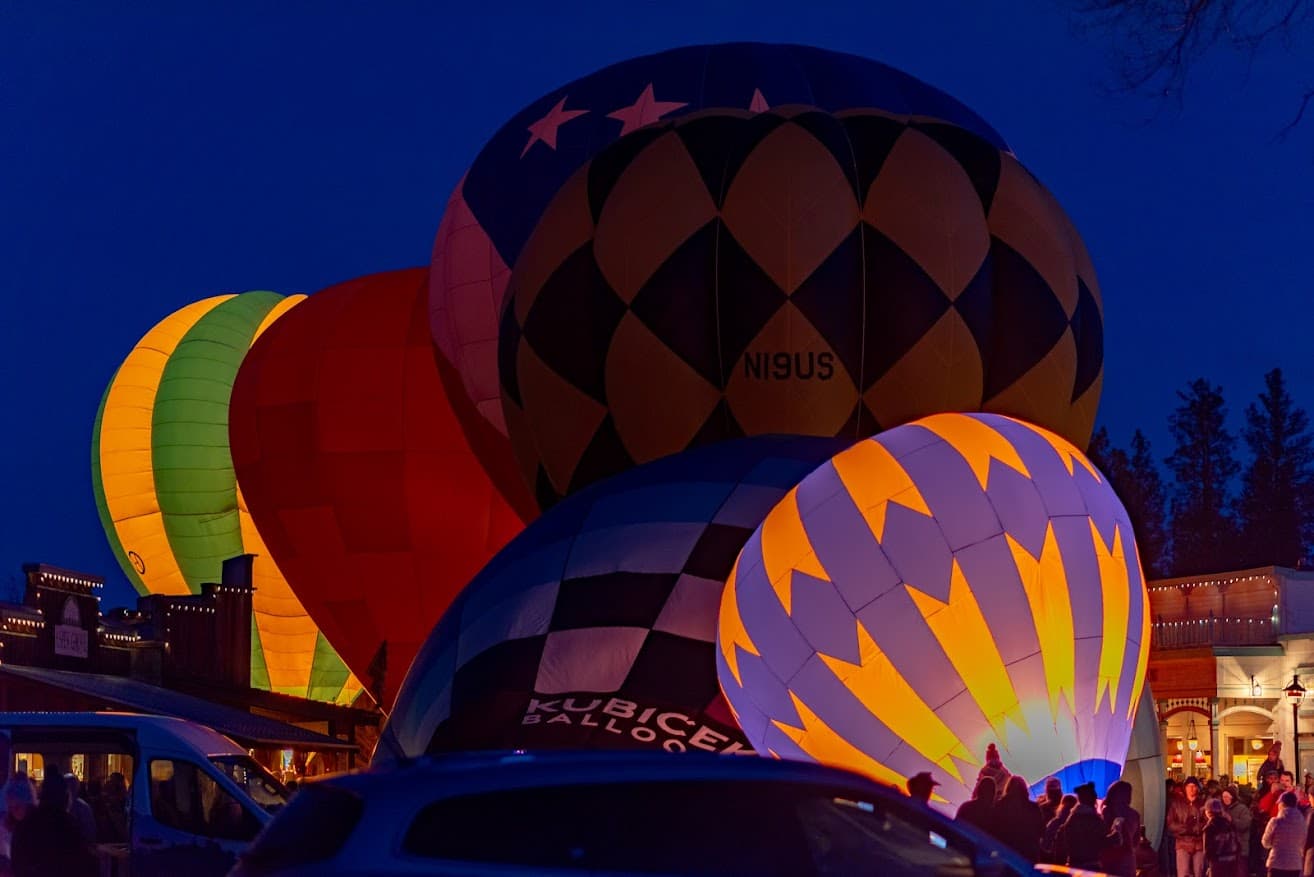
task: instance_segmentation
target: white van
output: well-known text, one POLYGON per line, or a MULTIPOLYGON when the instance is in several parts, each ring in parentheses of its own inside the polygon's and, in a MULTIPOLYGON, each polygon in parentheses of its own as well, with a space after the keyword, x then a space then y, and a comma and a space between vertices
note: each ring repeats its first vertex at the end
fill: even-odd
POLYGON ((80 775, 97 823, 97 851, 104 873, 142 877, 185 874, 192 877, 227 874, 236 857, 287 800, 288 791, 231 739, 209 728, 181 719, 115 712, 25 713, 0 713, 0 781, 21 770, 36 779, 53 770, 80 775))

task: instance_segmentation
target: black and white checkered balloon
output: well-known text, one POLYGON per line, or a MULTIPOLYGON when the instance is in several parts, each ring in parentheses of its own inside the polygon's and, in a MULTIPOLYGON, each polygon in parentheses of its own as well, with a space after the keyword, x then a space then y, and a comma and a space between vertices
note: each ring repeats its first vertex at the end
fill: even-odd
POLYGON ((406 677, 375 756, 382 760, 453 750, 663 747, 670 750, 736 751, 747 746, 718 689, 714 657, 715 626, 723 584, 744 542, 778 500, 810 471, 851 443, 846 439, 763 436, 716 444, 646 464, 588 488, 550 510, 512 542, 467 586, 431 633, 406 677))

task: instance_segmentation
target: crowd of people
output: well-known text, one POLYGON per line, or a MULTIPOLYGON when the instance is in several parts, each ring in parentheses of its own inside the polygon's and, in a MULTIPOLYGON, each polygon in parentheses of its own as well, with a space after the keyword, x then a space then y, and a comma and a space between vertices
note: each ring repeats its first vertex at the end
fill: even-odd
POLYGON ((126 842, 128 838, 126 778, 120 773, 111 774, 102 788, 93 782, 86 789, 75 775, 62 773, 52 765, 47 765, 44 777, 38 786, 23 772, 13 774, 3 788, 3 817, 0 821, 0 877, 56 874, 78 877, 97 874, 98 866, 92 847, 98 840, 126 842))
POLYGON ((1236 847, 1236 866, 1231 870, 1218 870, 1220 875, 1289 877, 1314 874, 1314 817, 1311 813, 1311 794, 1314 790, 1314 776, 1306 774, 1304 788, 1297 786, 1295 775, 1286 769, 1281 757, 1281 743, 1276 743, 1258 770, 1256 788, 1246 789, 1214 779, 1202 781, 1190 776, 1181 782, 1167 781, 1167 807, 1164 838, 1160 853, 1160 873, 1165 877, 1206 877, 1206 870, 1219 855, 1236 847))
MULTIPOLYGON (((1035 862, 1053 863, 1101 871, 1117 877, 1136 877, 1139 862, 1155 855, 1145 838, 1140 814, 1131 806, 1132 786, 1125 781, 1114 782, 1106 791, 1100 804, 1094 783, 1084 783, 1065 795, 1060 779, 1051 776, 1045 780, 1043 796, 1033 801, 1026 778, 1012 774, 1004 765, 995 745, 990 743, 971 798, 960 806, 955 818, 985 832, 1035 862)), ((928 803, 937 784, 929 773, 920 773, 907 781, 910 796, 928 803)))
MULTIPOLYGON (((980 829, 1035 862, 1059 864, 1126 877, 1314 877, 1314 815, 1311 811, 1314 777, 1307 773, 1305 788, 1297 788, 1294 775, 1282 764, 1280 742, 1257 772, 1261 783, 1251 795, 1234 785, 1188 777, 1180 783, 1168 779, 1164 834, 1158 852, 1148 842, 1140 814, 1131 806, 1133 786, 1122 779, 1108 786, 1101 801, 1093 783, 1079 785, 1067 794, 1056 776, 1045 779, 1043 795, 1033 801, 1027 779, 1009 773, 993 743, 989 745, 971 799, 959 806, 956 819, 980 829)), ((929 803, 937 783, 928 772, 908 779, 908 794, 929 803)))

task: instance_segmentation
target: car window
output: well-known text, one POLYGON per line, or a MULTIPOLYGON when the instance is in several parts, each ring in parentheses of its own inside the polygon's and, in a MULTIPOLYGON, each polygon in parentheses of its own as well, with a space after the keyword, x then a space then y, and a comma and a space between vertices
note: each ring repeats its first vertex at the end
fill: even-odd
POLYGON ((211 756, 210 761, 218 769, 223 772, 241 788, 259 805, 270 812, 276 812, 286 804, 289 797, 289 791, 266 770, 248 756, 243 755, 211 756))
POLYGON ((192 834, 219 839, 249 841, 256 835, 261 825, 235 798, 197 765, 187 761, 157 759, 150 762, 150 796, 152 815, 163 825, 192 834))
POLYGON ((605 783, 529 788, 447 798, 423 808, 409 828, 402 845, 405 853, 427 858, 506 865, 601 871, 705 875, 735 873, 774 875, 972 875, 972 852, 906 819, 879 802, 852 800, 823 787, 755 781, 675 781, 640 784, 605 783))

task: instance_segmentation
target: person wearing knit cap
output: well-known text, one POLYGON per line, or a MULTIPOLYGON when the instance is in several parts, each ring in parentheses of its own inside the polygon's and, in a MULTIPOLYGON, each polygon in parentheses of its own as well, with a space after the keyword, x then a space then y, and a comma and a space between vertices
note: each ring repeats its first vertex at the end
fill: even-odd
POLYGON ((1251 829, 1253 817, 1250 806, 1240 798, 1239 788, 1233 784, 1224 788, 1219 796, 1237 832, 1241 847, 1242 862, 1249 862, 1250 852, 1251 829))
POLYGON ((1280 795, 1278 815, 1266 824, 1261 840, 1262 846, 1269 851, 1266 862, 1270 877, 1299 877, 1303 868, 1304 848, 1306 833, 1305 819, 1299 808, 1297 794, 1293 791, 1285 791, 1280 795))
POLYGON ((978 782, 982 779, 987 777, 994 781, 996 792, 996 799, 1002 798, 1006 788, 1008 780, 1011 776, 1011 772, 1004 766, 995 743, 989 743, 985 755, 985 764, 978 773, 978 782))

